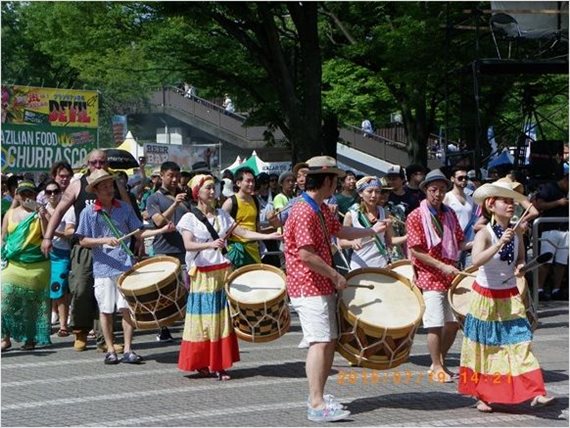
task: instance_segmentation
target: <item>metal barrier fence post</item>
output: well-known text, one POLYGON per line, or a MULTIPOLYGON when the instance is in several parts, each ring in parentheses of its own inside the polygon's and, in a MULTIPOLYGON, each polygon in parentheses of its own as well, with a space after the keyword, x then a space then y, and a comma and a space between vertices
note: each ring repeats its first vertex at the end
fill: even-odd
MULTIPOLYGON (((533 257, 537 257, 540 253, 539 248, 539 241, 547 241, 547 239, 540 238, 538 230, 540 225, 546 223, 564 223, 568 224, 569 218, 567 217, 540 217, 534 221, 532 231, 533 253, 533 257)), ((539 269, 535 269, 533 272, 533 291, 532 298, 534 302, 536 308, 538 308, 539 269)), ((558 247, 554 242, 548 241, 552 245, 558 249, 568 249, 567 245, 563 247, 558 247)))

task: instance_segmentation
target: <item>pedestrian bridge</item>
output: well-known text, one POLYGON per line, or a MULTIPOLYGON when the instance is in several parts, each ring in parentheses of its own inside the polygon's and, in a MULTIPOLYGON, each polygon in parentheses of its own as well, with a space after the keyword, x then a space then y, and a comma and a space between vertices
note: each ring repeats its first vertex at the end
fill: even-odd
MULTIPOLYGON (((227 112, 220 106, 199 97, 188 98, 175 88, 166 87, 151 94, 150 107, 152 113, 159 113, 168 115, 216 138, 244 149, 256 149, 264 147, 266 143, 264 136, 269 130, 263 126, 249 126, 245 124, 247 118, 243 115, 227 112)), ((384 173, 392 164, 403 165, 409 165, 408 155, 404 143, 374 134, 365 138, 359 128, 349 126, 339 129, 341 142, 337 145, 338 160, 347 167, 353 168, 362 172, 372 174, 384 173)), ((273 131, 274 137, 277 142, 285 141, 285 137, 281 131, 273 131)), ((438 167, 440 161, 436 160, 430 160, 430 168, 438 167)))

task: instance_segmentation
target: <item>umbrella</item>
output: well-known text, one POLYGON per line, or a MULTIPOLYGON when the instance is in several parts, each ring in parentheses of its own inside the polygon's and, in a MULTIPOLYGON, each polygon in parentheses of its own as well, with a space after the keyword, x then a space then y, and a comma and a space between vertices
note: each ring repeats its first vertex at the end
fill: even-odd
POLYGON ((139 167, 139 163, 137 161, 131 153, 125 150, 109 148, 110 149, 103 149, 107 154, 108 166, 113 169, 120 169, 124 170, 139 167))

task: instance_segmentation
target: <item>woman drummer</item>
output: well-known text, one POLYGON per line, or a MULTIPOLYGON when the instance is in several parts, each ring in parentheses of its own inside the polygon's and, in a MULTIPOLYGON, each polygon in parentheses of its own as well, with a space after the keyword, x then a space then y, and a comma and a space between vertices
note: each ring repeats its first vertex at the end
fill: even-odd
POLYGON ((390 222, 386 217, 384 209, 378 205, 382 185, 376 176, 365 176, 356 183, 356 189, 361 199, 360 204, 354 206, 345 214, 344 221, 344 226, 349 226, 359 228, 369 228, 378 222, 383 222, 387 225, 383 232, 371 238, 352 240, 339 240, 341 247, 346 248, 352 248, 354 251, 351 258, 350 267, 351 270, 364 267, 384 267, 390 263, 389 250, 392 244, 392 230, 390 226, 390 222))
POLYGON ((530 400, 533 407, 549 404, 554 398, 547 398, 541 368, 531 349, 532 331, 525 314, 526 310, 516 284, 516 277, 523 277, 522 269, 525 263, 525 254, 522 236, 509 227, 516 203, 521 203, 526 197, 514 190, 512 184, 506 181, 483 185, 475 191, 473 197, 476 203, 482 205, 484 214, 490 222, 475 237, 472 250, 474 267, 480 267, 472 287, 473 295, 468 313, 465 320, 458 389, 461 394, 474 396, 478 400, 477 409, 482 412, 492 412, 491 403, 515 404, 530 400))
POLYGON ((184 371, 197 370, 201 377, 208 377, 215 372, 218 380, 230 380, 227 370, 240 359, 236 335, 233 328, 229 308, 224 290, 225 279, 230 270, 231 265, 224 253, 228 231, 240 237, 251 240, 270 239, 281 239, 280 233, 263 234, 247 230, 235 225, 235 221, 223 210, 215 208, 215 181, 211 175, 196 175, 188 184, 197 203, 197 208, 183 216, 176 227, 182 235, 186 251, 186 261, 191 281, 191 285, 179 358, 178 367, 184 371))

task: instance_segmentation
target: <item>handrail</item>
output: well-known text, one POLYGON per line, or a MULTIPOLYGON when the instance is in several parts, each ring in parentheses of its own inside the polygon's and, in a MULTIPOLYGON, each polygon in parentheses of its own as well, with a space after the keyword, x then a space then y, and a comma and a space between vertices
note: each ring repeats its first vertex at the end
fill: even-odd
MULTIPOLYGON (((568 224, 569 218, 567 217, 540 217, 533 221, 532 231, 533 253, 533 257, 537 257, 540 253, 539 248, 539 241, 547 241, 552 244, 555 248, 560 249, 567 249, 568 251, 568 246, 560 247, 555 244, 547 239, 539 237, 538 229, 541 224, 548 223, 564 223, 568 224)), ((533 272, 533 292, 532 299, 536 308, 538 307, 538 292, 539 270, 535 269, 533 272)))

